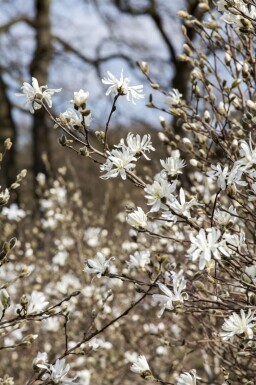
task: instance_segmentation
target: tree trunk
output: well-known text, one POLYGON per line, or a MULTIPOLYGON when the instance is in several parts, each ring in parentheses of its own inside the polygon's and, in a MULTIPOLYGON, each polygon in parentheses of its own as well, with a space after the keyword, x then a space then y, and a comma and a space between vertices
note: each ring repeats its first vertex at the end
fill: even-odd
MULTIPOLYGON (((40 85, 46 85, 48 81, 48 77, 49 67, 52 55, 51 33, 50 12, 51 0, 35 0, 36 15, 35 18, 36 43, 36 47, 30 69, 31 73, 31 76, 36 78, 40 85)), ((40 171, 47 176, 48 174, 46 165, 41 156, 46 156, 50 163, 51 159, 51 154, 50 131, 48 115, 43 108, 35 112, 33 123, 33 169, 36 176, 40 171)))
POLYGON ((2 189, 11 185, 15 181, 17 173, 16 172, 15 154, 16 134, 16 127, 13 119, 11 113, 11 104, 7 92, 7 88, 5 82, 0 74, 0 101, 1 99, 0 108, 0 123, 1 121, 0 130, 0 137, 1 149, 5 139, 10 138, 13 144, 13 146, 11 150, 7 152, 4 160, 1 164, 2 169, 1 172, 1 184, 2 189))

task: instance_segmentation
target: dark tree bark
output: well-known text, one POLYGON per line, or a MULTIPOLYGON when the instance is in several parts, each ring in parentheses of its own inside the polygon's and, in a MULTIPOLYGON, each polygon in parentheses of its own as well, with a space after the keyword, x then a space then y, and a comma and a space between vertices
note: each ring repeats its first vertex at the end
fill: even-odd
MULTIPOLYGON (((49 67, 52 56, 51 29, 50 18, 50 12, 51 0, 35 0, 36 14, 34 24, 36 35, 36 47, 30 68, 31 76, 36 78, 41 86, 48 83, 48 75, 49 67)), ((42 108, 34 114, 33 127, 33 163, 35 175, 40 172, 42 172, 48 176, 47 168, 42 158, 42 155, 46 156, 50 163, 51 159, 51 152, 50 133, 49 120, 46 112, 42 108)))
POLYGON ((1 147, 6 138, 10 138, 13 144, 12 149, 8 151, 3 162, 1 164, 2 169, 1 174, 1 181, 0 185, 4 188, 11 185, 15 181, 17 173, 16 172, 15 153, 16 155, 16 127, 14 121, 12 117, 11 112, 12 107, 7 93, 7 88, 3 78, 0 73, 0 101, 1 99, 0 108, 0 139, 1 147))

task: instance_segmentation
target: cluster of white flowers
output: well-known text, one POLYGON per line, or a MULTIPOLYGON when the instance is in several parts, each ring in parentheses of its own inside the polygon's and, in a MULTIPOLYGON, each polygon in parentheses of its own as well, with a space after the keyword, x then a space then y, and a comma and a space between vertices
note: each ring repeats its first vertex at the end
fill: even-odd
POLYGON ((247 1, 239 0, 231 0, 232 6, 229 5, 226 0, 219 0, 217 4, 219 12, 223 12, 223 16, 221 17, 226 23, 231 24, 238 27, 243 27, 243 23, 241 21, 244 17, 248 17, 250 19, 255 20, 256 16, 256 8, 253 4, 248 6, 248 2, 247 1))
POLYGON ((148 161, 149 159, 145 153, 155 150, 151 142, 151 138, 149 134, 145 135, 141 138, 138 134, 135 137, 133 134, 129 133, 126 140, 127 144, 126 146, 123 139, 114 147, 118 148, 111 151, 107 151, 107 161, 100 168, 102 172, 108 172, 100 177, 103 179, 116 178, 119 174, 123 180, 127 179, 127 171, 133 171, 136 165, 136 162, 139 156, 143 155, 148 161))

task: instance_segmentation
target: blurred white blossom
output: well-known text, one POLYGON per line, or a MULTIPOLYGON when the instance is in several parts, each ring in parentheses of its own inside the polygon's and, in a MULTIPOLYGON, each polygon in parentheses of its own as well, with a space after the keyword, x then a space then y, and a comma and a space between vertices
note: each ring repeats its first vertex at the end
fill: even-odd
POLYGON ((147 266, 150 262, 150 251, 148 250, 144 250, 142 251, 137 251, 132 255, 130 255, 130 260, 126 262, 128 265, 129 269, 136 268, 140 268, 143 270, 145 270, 146 264, 147 266))
POLYGON ((20 221, 21 219, 26 217, 26 213, 24 210, 20 209, 16 203, 12 203, 8 209, 8 207, 4 207, 2 210, 2 214, 8 218, 8 220, 13 221, 20 221))

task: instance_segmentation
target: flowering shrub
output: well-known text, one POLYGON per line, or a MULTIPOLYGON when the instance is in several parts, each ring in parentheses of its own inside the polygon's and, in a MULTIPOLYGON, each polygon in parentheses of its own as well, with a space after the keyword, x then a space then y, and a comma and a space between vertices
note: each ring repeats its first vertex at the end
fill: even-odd
MULTIPOLYGON (((249 0, 220 0, 212 10, 205 0, 198 6, 207 13, 202 23, 184 11, 177 13, 183 20, 183 30, 186 41, 179 59, 191 64, 190 85, 191 99, 187 102, 177 89, 164 91, 151 79, 149 64, 141 61, 138 66, 154 91, 160 95, 156 103, 153 95, 149 96, 148 107, 161 112, 159 137, 166 146, 166 157, 158 160, 158 173, 144 173, 138 166, 143 158, 148 164, 155 147, 149 134, 131 133, 110 147, 111 122, 118 107, 118 99, 125 96, 131 106, 144 97, 142 85, 129 86, 130 80, 122 74, 119 80, 111 72, 101 81, 108 86, 106 93, 114 98, 104 131, 95 133, 90 128, 93 124, 93 112, 88 108, 89 92, 81 89, 73 94, 72 107, 56 117, 51 113, 52 96, 61 89, 49 89, 32 78, 32 85, 24 83, 22 90, 32 113, 39 108, 45 108, 55 127, 61 130, 60 144, 99 166, 100 178, 122 180, 140 190, 144 203, 134 202, 118 218, 127 222, 129 241, 125 239, 120 223, 113 218, 111 237, 90 208, 83 203, 80 185, 66 183, 66 169, 62 167, 48 189, 44 174, 37 175, 40 216, 36 218, 31 233, 25 230, 32 214, 13 205, 2 209, 2 236, 9 240, 4 242, 1 253, 0 322, 3 340, 0 350, 4 350, 2 384, 13 384, 14 372, 8 370, 8 362, 14 362, 26 384, 89 384, 91 375, 94 381, 108 383, 115 381, 135 382, 139 379, 167 384, 192 385, 202 382, 212 384, 250 384, 255 382, 256 272, 255 245, 256 158, 255 135, 256 114, 255 91, 255 4, 249 0), (187 28, 193 28, 200 38, 197 47, 188 37, 187 28), (168 116, 174 117, 178 131, 174 134, 167 121, 168 116), (22 359, 22 349, 26 349, 26 360, 22 359), (17 232, 18 241, 11 235, 17 232)), ((18 187, 25 174, 23 170, 11 187, 0 192, 0 205, 8 205, 11 190, 18 187)), ((10 149, 10 141, 5 141, 5 150, 10 149)))

